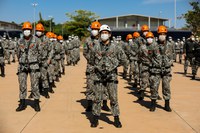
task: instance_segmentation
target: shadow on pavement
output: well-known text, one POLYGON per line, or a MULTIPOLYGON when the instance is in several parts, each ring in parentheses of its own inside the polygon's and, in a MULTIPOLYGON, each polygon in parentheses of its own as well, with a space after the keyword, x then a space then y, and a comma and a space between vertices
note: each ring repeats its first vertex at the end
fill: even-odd
MULTIPOLYGON (((109 119, 108 116, 112 116, 112 114, 108 113, 106 113, 102 112, 100 118, 99 116, 99 120, 101 120, 109 124, 114 124, 114 122, 109 119)), ((82 112, 81 114, 85 115, 87 119, 88 119, 91 124, 92 121, 92 115, 93 117, 92 112, 82 112)), ((82 108, 86 109, 87 105, 87 100, 86 99, 82 99, 80 100, 75 101, 79 103, 84 107, 82 108)))

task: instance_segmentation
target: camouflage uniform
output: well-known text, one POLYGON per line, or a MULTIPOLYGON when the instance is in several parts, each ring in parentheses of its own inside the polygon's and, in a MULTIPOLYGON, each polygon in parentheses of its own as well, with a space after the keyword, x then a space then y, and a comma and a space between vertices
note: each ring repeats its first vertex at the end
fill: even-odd
POLYGON ((195 43, 194 46, 194 51, 193 49, 194 55, 193 61, 194 63, 192 67, 192 73, 193 77, 191 78, 195 79, 196 73, 197 75, 198 68, 200 65, 200 43, 195 43))
POLYGON ((152 52, 152 65, 150 69, 150 74, 151 74, 150 78, 150 82, 151 98, 152 100, 156 100, 158 97, 158 90, 161 79, 162 79, 162 88, 163 98, 166 100, 170 100, 171 96, 170 86, 170 82, 172 78, 171 71, 171 66, 173 62, 172 60, 173 58, 173 54, 172 47, 173 47, 169 42, 165 42, 165 44, 160 44, 158 41, 158 45, 156 45, 154 50, 152 52))
POLYGON ((8 61, 9 49, 8 51, 9 45, 9 41, 8 40, 4 38, 3 41, 2 41, 5 52, 5 60, 7 60, 8 62, 8 64, 10 64, 9 59, 8 61))
POLYGON ((71 40, 70 40, 68 44, 68 50, 67 48, 68 53, 67 60, 68 65, 71 65, 73 61, 72 62, 73 56, 73 44, 71 40))
POLYGON ((184 42, 182 40, 180 43, 180 47, 179 60, 180 65, 182 62, 182 58, 183 52, 184 42))
POLYGON ((117 77, 117 67, 127 62, 126 56, 124 52, 115 45, 111 43, 107 45, 104 45, 101 41, 100 44, 96 45, 95 44, 94 50, 95 48, 94 57, 95 55, 94 62, 95 62, 94 69, 94 75, 95 73, 94 80, 95 87, 94 92, 95 97, 93 107, 93 112, 92 110, 93 115, 98 116, 100 116, 101 110, 101 103, 103 99, 104 90, 106 89, 108 93, 108 96, 110 100, 111 107, 111 111, 114 117, 115 116, 119 116, 119 109, 117 91, 117 82, 118 84, 117 77))
MULTIPOLYGON (((175 45, 175 63, 177 59, 177 55, 181 54, 180 53, 180 42, 176 42, 175 45)), ((179 58, 180 60, 180 57, 179 58)))
POLYGON ((55 75, 57 79, 56 79, 58 82, 58 77, 60 76, 61 72, 60 66, 61 62, 61 58, 62 44, 61 44, 56 41, 57 42, 54 42, 53 46, 54 44, 54 50, 55 54, 54 52, 54 58, 53 63, 55 67, 55 75))
POLYGON ((139 49, 138 51, 139 47, 138 44, 134 42, 130 42, 132 43, 129 43, 128 47, 129 51, 128 49, 129 53, 128 51, 128 57, 130 64, 130 70, 129 74, 130 80, 132 80, 132 76, 134 76, 135 85, 137 85, 137 84, 139 80, 139 75, 138 60, 138 55, 139 49))
POLYGON ((40 78, 42 85, 43 89, 47 89, 49 88, 48 75, 47 68, 48 70, 48 65, 49 55, 50 53, 48 49, 49 49, 49 40, 45 37, 47 36, 43 36, 38 39, 41 41, 38 50, 39 48, 39 60, 40 68, 41 78, 40 78))
POLYGON ((196 42, 194 41, 189 40, 187 41, 186 41, 184 45, 183 52, 184 53, 186 54, 184 66, 184 71, 186 75, 187 71, 189 64, 189 62, 192 68, 193 66, 193 61, 192 60, 194 56, 193 54, 194 46, 196 42))
POLYGON ((20 93, 19 98, 21 99, 25 99, 27 94, 27 78, 28 74, 30 74, 31 84, 31 89, 33 94, 33 98, 35 99, 39 99, 40 98, 39 87, 40 69, 39 71, 39 60, 38 62, 39 55, 38 51, 39 41, 36 37, 32 36, 31 37, 29 40, 27 40, 23 38, 19 40, 18 45, 19 43, 18 54, 19 59, 18 74, 17 72, 19 84, 20 89, 20 93))
POLYGON ((94 57, 92 53, 94 52, 94 44, 95 46, 98 42, 99 44, 98 39, 93 39, 95 38, 88 37, 85 42, 83 52, 83 54, 87 61, 86 74, 87 81, 85 82, 87 83, 86 98, 88 100, 92 100, 93 102, 94 98, 93 90, 94 88, 94 81, 92 75, 93 73, 92 72, 94 68, 94 57))
POLYGON ((60 60, 62 69, 62 74, 65 74, 65 63, 64 65, 65 57, 65 45, 66 45, 65 42, 61 43, 61 62, 60 60))
POLYGON ((10 57, 12 54, 12 60, 13 58, 12 62, 15 62, 15 45, 14 40, 13 42, 10 38, 8 50, 9 51, 8 54, 8 60, 10 63, 10 57))
POLYGON ((5 75, 5 66, 4 57, 5 51, 1 41, 0 42, 0 64, 1 72, 1 76, 4 77, 5 75))

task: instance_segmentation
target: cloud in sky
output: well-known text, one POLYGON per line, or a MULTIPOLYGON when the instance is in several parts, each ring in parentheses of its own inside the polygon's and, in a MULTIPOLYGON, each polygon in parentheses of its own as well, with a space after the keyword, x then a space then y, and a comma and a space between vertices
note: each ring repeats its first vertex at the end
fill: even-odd
MULTIPOLYGON (((173 0, 143 0, 143 4, 154 4, 167 3, 173 3, 175 1, 173 0)), ((175 0, 178 1, 182 1, 180 0, 175 0)))

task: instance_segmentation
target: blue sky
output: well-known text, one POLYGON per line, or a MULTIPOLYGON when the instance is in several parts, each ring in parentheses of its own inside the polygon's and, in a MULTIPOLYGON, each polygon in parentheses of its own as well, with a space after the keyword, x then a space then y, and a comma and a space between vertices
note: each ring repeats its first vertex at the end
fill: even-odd
MULTIPOLYGON (((120 15, 133 14, 149 15, 151 16, 158 17, 160 13, 160 17, 168 18, 172 19, 171 25, 174 26, 174 0, 102 0, 98 1, 94 0, 0 0, 0 20, 5 21, 20 23, 25 21, 29 21, 33 22, 33 16, 34 12, 33 7, 30 3, 38 3, 38 6, 36 8, 36 20, 39 20, 38 13, 41 12, 44 19, 49 19, 48 15, 49 16, 53 16, 56 23, 60 23, 64 22, 68 19, 64 13, 70 12, 70 13, 80 9, 89 10, 96 13, 100 18, 120 15)), ((189 2, 191 0, 177 0, 177 17, 191 9, 189 2)), ((177 20, 177 27, 179 28, 185 25, 185 20, 177 20)))

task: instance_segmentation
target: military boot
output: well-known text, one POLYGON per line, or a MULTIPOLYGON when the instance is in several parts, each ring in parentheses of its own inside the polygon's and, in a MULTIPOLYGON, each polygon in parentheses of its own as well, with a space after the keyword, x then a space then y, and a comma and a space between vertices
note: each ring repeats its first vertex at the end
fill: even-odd
POLYGON ((125 70, 123 74, 123 79, 126 79, 127 73, 125 70))
POLYGON ((15 59, 13 59, 12 62, 15 63, 15 59))
POLYGON ((155 111, 156 107, 156 100, 151 100, 151 104, 150 111, 153 112, 155 111))
POLYGON ((47 88, 45 88, 44 91, 44 97, 48 99, 50 98, 49 94, 48 93, 49 89, 47 88))
POLYGON ((184 75, 188 74, 187 73, 187 70, 184 70, 184 75))
POLYGON ((141 90, 139 94, 141 95, 139 97, 138 100, 143 100, 144 98, 144 90, 141 90))
POLYGON ((65 75, 65 68, 62 69, 62 74, 65 75))
POLYGON ((132 79, 132 75, 129 75, 129 81, 130 83, 132 79))
POLYGON ((59 82, 60 81, 59 78, 59 76, 56 76, 56 80, 54 81, 59 82))
POLYGON ((11 64, 9 60, 8 63, 9 64, 11 64))
POLYGON ((110 111, 109 107, 107 105, 107 100, 103 100, 103 103, 102 110, 106 111, 110 111))
POLYGON ((119 119, 119 116, 115 116, 114 119, 114 124, 116 128, 121 128, 122 126, 122 125, 119 119))
POLYGON ((49 84, 49 91, 50 93, 54 93, 53 88, 53 83, 55 82, 53 82, 49 84))
POLYGON ((164 108, 167 112, 171 112, 172 111, 170 107, 170 103, 169 100, 165 100, 165 108, 164 108))
POLYGON ((87 100, 87 105, 86 112, 91 112, 92 110, 92 103, 93 105, 92 100, 87 100))
POLYGON ((193 75, 192 78, 192 80, 195 80, 195 75, 193 75))
POLYGON ((1 66, 1 76, 4 77, 5 77, 5 67, 3 66, 1 66))
POLYGON ((52 85, 53 86, 51 87, 56 88, 55 82, 53 80, 52 85))
POLYGON ((135 89, 137 87, 138 83, 137 84, 137 79, 135 79, 133 86, 135 89))
POLYGON ((20 99, 20 103, 17 109, 16 108, 16 112, 18 112, 26 109, 25 100, 26 99, 20 99))
POLYGON ((39 112, 40 110, 39 99, 35 99, 34 102, 34 108, 36 112, 39 112))
POLYGON ((94 114, 93 119, 91 123, 91 127, 94 128, 98 126, 99 122, 98 121, 99 117, 95 115, 94 114))

